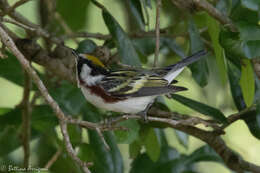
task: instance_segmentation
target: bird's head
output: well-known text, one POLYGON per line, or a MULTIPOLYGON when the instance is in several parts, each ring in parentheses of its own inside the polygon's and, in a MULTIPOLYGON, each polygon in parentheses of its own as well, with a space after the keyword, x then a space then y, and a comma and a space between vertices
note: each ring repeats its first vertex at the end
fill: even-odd
POLYGON ((93 79, 98 79, 95 77, 102 76, 108 73, 107 69, 106 69, 104 64, 96 57, 88 54, 83 54, 79 53, 79 54, 74 51, 73 52, 74 56, 75 55, 76 66, 77 76, 78 80, 83 81, 91 83, 97 82, 93 79))

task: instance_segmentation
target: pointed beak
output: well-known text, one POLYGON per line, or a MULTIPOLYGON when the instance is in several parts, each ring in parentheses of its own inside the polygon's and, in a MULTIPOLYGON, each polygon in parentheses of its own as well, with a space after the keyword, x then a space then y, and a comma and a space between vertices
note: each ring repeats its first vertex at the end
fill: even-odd
POLYGON ((76 50, 72 49, 72 53, 78 61, 79 57, 79 56, 76 52, 76 50))

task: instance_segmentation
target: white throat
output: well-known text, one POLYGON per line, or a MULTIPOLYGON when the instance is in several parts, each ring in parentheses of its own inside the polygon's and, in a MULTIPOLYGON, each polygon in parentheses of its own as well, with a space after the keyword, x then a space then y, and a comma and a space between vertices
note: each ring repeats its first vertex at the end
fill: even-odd
POLYGON ((80 75, 81 78, 87 85, 92 86, 94 85, 101 80, 102 80, 103 77, 104 79, 104 75, 100 75, 92 76, 91 73, 92 69, 86 64, 83 64, 80 75))

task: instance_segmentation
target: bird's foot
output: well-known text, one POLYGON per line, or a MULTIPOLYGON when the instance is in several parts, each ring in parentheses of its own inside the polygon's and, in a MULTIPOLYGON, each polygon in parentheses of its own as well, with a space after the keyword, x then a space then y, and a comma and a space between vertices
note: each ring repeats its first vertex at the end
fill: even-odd
POLYGON ((145 109, 145 110, 142 111, 137 114, 140 115, 142 117, 142 121, 145 123, 148 123, 149 119, 148 121, 148 116, 147 115, 148 111, 150 108, 152 104, 153 103, 149 103, 145 109))

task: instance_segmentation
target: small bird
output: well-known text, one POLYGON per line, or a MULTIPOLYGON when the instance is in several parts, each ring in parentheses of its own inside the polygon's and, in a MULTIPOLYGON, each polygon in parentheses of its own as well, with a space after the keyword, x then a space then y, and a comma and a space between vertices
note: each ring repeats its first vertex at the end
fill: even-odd
POLYGON ((88 101, 97 107, 102 108, 106 110, 130 114, 141 114, 146 122, 147 118, 147 112, 157 96, 188 90, 187 88, 175 85, 177 82, 175 78, 181 73, 185 66, 197 61, 207 53, 204 49, 182 60, 175 64, 161 68, 155 68, 150 70, 146 69, 131 69, 109 70, 105 66, 99 59, 91 55, 85 54, 72 53, 76 56, 76 71, 78 86, 83 93, 87 101, 88 101))

